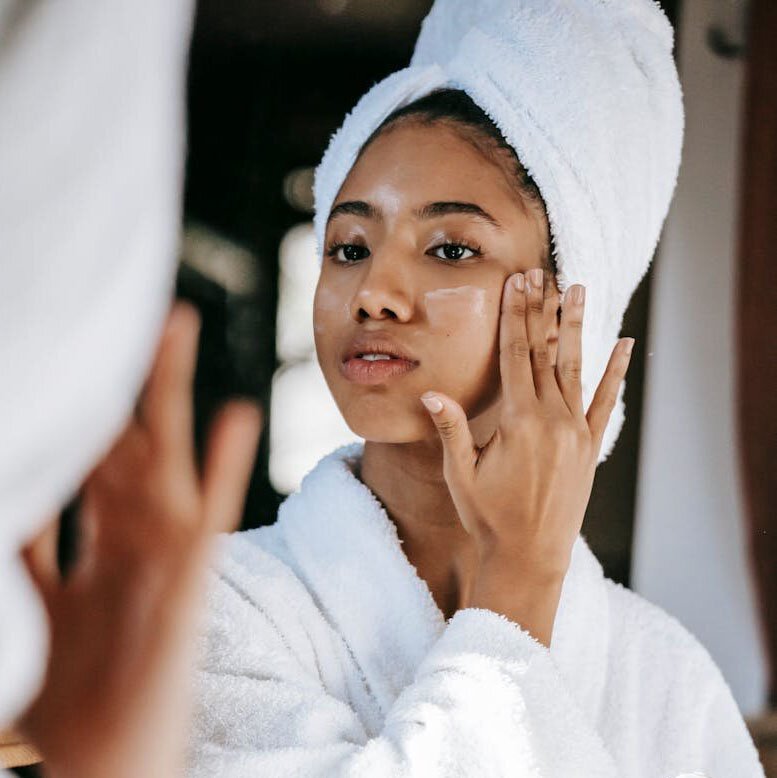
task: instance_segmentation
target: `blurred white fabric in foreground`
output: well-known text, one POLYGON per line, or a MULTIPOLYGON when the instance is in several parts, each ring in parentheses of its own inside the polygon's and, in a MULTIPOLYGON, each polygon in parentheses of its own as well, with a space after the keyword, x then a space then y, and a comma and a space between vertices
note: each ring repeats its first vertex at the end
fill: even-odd
POLYGON ((45 623, 38 600, 15 558, 20 545, 33 534, 47 515, 62 505, 118 433, 142 383, 170 301, 179 227, 184 131, 184 78, 192 14, 192 0, 40 0, 0 1, 0 493, 0 727, 15 718, 36 691, 45 659, 45 623))

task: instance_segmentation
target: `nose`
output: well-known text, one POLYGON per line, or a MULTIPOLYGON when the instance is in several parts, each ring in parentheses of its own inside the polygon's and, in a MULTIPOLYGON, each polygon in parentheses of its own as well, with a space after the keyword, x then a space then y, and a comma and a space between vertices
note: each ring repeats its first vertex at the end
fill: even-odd
POLYGON ((410 320, 413 310, 411 284, 400 258, 374 254, 363 265, 363 276, 351 302, 351 317, 360 323, 371 319, 378 320, 394 319, 403 322, 410 320))

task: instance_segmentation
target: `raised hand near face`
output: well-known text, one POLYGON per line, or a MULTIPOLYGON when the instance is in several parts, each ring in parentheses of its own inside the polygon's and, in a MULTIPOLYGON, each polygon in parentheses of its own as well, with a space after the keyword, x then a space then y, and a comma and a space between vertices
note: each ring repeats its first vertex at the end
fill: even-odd
POLYGON ((563 304, 555 367, 551 362, 543 322, 543 271, 537 268, 526 275, 518 273, 508 277, 503 290, 499 338, 502 395, 501 416, 495 434, 483 448, 475 446, 463 409, 453 399, 435 391, 422 396, 440 435, 444 453, 444 475, 462 525, 474 539, 479 553, 479 568, 467 607, 491 608, 515 621, 548 647, 564 578, 569 566, 573 545, 582 525, 592 486, 603 435, 629 362, 633 338, 622 338, 614 349, 587 413, 583 409, 581 378, 581 338, 584 309, 584 287, 576 284, 567 291, 563 304))
POLYGON ((84 538, 76 565, 62 581, 56 563, 56 523, 26 550, 26 560, 43 598, 51 621, 51 647, 48 671, 41 694, 21 722, 21 731, 40 751, 53 778, 121 778, 177 775, 182 768, 190 712, 189 685, 194 663, 193 648, 212 533, 233 529, 240 517, 260 429, 260 412, 252 402, 228 401, 211 426, 203 469, 198 469, 194 453, 192 391, 199 328, 197 314, 189 305, 177 304, 169 318, 151 374, 133 419, 84 484, 79 517, 84 538))

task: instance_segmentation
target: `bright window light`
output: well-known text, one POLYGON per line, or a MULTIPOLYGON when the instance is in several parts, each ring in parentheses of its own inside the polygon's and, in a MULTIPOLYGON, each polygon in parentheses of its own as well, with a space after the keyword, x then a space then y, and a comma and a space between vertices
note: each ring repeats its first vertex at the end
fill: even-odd
POLYGON ((319 269, 312 223, 294 226, 282 239, 279 257, 280 266, 276 348, 281 365, 273 377, 271 406, 269 474, 273 487, 281 493, 289 494, 298 488, 305 474, 313 468, 319 459, 341 445, 360 440, 347 427, 332 399, 316 359, 312 324, 313 300, 319 269))

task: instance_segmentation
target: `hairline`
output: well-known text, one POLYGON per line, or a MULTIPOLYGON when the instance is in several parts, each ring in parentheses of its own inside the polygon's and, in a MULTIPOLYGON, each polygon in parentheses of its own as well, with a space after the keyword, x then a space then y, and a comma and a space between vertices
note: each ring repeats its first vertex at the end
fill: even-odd
POLYGON ((424 126, 443 125, 454 131, 474 148, 486 159, 499 167, 518 196, 518 200, 525 213, 532 211, 538 212, 546 223, 548 240, 544 244, 541 260, 544 268, 556 273, 551 257, 551 238, 549 224, 544 207, 529 202, 520 185, 515 179, 515 175, 507 168, 500 152, 512 154, 513 158, 521 164, 512 147, 505 148, 497 144, 496 140, 481 128, 453 116, 435 116, 422 108, 417 111, 409 111, 394 117, 389 116, 367 138, 357 153, 352 166, 356 164, 368 147, 382 135, 404 125, 415 123, 424 126))

